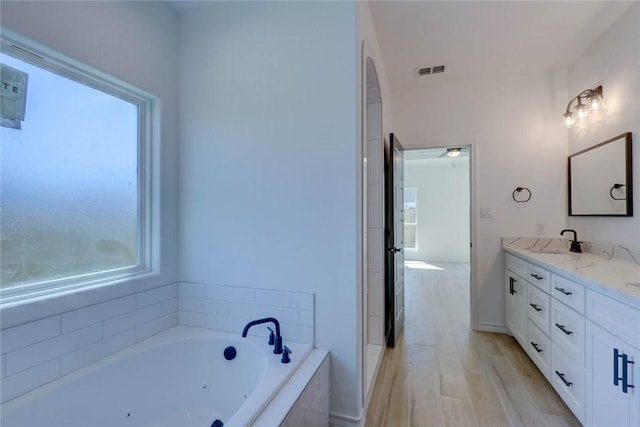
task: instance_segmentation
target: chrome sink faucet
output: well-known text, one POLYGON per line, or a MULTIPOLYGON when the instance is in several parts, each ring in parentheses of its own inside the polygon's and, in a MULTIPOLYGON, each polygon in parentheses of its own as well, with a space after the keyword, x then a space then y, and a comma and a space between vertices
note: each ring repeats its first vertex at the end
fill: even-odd
POLYGON ((577 238, 577 233, 575 230, 571 229, 565 229, 559 234, 564 235, 565 232, 568 232, 573 233, 573 240, 570 241, 571 245, 569 251, 572 252, 578 253, 582 253, 582 250, 580 244, 583 242, 578 241, 577 238))

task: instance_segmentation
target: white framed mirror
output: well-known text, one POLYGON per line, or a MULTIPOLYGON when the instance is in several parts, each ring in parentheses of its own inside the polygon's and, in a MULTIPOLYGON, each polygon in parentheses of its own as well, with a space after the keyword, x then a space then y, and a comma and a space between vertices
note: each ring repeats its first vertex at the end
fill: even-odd
POLYGON ((632 159, 631 153, 632 147, 632 138, 631 133, 627 132, 569 156, 568 161, 568 216, 633 216, 632 159))

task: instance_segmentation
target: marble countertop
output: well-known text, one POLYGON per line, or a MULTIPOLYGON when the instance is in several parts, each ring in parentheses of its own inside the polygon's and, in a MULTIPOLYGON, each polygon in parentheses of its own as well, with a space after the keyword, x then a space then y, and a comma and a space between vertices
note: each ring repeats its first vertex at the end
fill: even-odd
POLYGON ((633 255, 630 261, 616 258, 611 255, 601 255, 588 252, 580 253, 573 253, 568 251, 568 240, 558 238, 539 238, 503 237, 502 242, 505 251, 525 259, 547 269, 551 272, 573 280, 588 288, 640 309, 640 264, 633 255))

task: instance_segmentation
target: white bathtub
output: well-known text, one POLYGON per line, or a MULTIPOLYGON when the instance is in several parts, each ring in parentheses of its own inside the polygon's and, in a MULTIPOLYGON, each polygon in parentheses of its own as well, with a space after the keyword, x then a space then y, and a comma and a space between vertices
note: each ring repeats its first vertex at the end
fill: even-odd
POLYGON ((275 355, 264 337, 241 338, 240 335, 183 326, 176 326, 89 366, 5 403, 1 407, 1 426, 6 427, 63 427, 152 427, 208 427, 218 418, 227 427, 249 426, 269 403, 311 350, 311 345, 289 342, 284 342, 292 351, 290 364, 280 363, 281 355, 275 355), (238 352, 236 358, 227 362, 223 356, 224 348, 234 346, 238 352))

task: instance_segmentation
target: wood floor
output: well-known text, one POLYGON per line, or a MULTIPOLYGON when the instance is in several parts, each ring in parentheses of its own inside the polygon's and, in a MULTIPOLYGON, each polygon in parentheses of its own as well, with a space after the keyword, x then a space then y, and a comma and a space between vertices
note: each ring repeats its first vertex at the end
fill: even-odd
POLYGON ((406 304, 406 323, 403 338, 393 349, 386 348, 367 414, 366 427, 425 426, 485 426, 489 427, 512 426, 580 426, 580 424, 514 339, 509 335, 470 331, 469 325, 469 264, 443 263, 432 262, 443 270, 405 268, 406 304))

